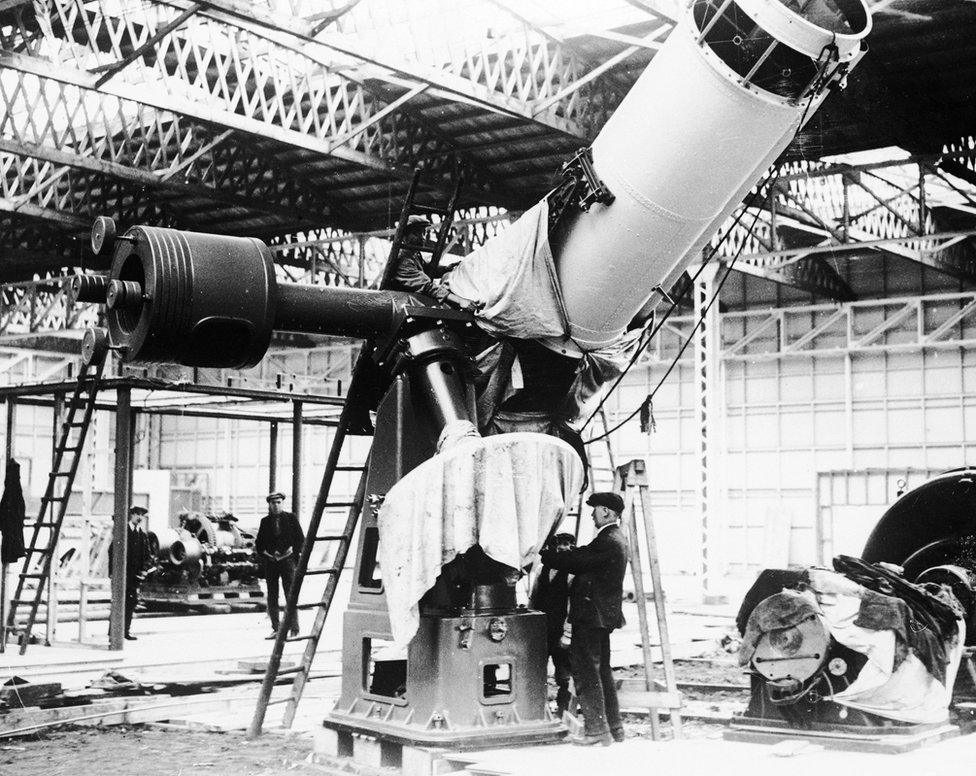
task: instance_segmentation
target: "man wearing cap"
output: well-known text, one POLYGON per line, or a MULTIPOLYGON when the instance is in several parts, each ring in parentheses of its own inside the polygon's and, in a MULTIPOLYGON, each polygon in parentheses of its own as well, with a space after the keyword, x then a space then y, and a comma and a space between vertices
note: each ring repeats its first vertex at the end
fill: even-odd
POLYGON ((141 527, 142 522, 148 513, 147 509, 141 506, 132 506, 129 511, 127 535, 126 564, 124 638, 128 640, 137 640, 131 633, 131 625, 134 612, 138 603, 139 585, 143 579, 145 570, 149 566, 151 559, 148 537, 141 527))
MULTIPOLYGON (((275 639, 279 626, 279 580, 287 598, 293 584, 298 557, 304 543, 304 534, 298 520, 294 514, 282 510, 281 505, 285 498, 284 493, 274 492, 268 495, 269 514, 261 520, 255 543, 255 550, 263 565, 267 591, 267 610, 273 629, 267 639, 275 639)), ((292 636, 298 635, 298 618, 294 614, 291 622, 287 624, 292 636)))
MULTIPOLYGON (((456 295, 449 290, 448 286, 431 277, 427 272, 422 254, 415 248, 405 248, 398 253, 396 270, 389 284, 388 289, 422 294, 432 298, 438 303, 445 304, 464 310, 474 310, 477 306, 474 302, 456 295)), ((416 245, 422 244, 427 230, 434 225, 429 219, 421 215, 409 215, 403 233, 403 241, 409 244, 416 245)))
MULTIPOLYGON (((545 613, 547 621, 547 653, 553 664, 554 676, 557 686, 557 715, 561 718, 564 711, 568 711, 570 698, 569 682, 571 677, 571 667, 568 638, 565 634, 572 575, 567 571, 554 569, 544 564, 540 571, 530 599, 530 604, 532 608, 545 613)), ((570 551, 575 547, 575 537, 569 533, 556 533, 547 549, 553 548, 557 553, 570 551)))
POLYGON ((597 532, 589 545, 562 552, 547 550, 540 554, 545 566, 574 573, 575 577, 571 590, 569 620, 572 626, 570 653, 573 679, 584 717, 584 735, 573 742, 584 745, 610 745, 612 740, 623 741, 624 734, 610 661, 610 632, 624 624, 621 606, 624 576, 628 559, 627 543, 618 525, 624 506, 622 496, 613 492, 596 492, 587 499, 587 504, 593 507, 592 517, 597 532))

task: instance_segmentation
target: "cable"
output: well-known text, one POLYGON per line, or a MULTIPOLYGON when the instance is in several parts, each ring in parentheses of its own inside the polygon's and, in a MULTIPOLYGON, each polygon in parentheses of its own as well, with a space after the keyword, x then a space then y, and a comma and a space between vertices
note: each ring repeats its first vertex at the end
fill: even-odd
MULTIPOLYGON (((624 419, 600 435, 587 440, 584 444, 590 444, 603 439, 614 433, 638 415, 644 406, 652 402, 654 396, 677 365, 688 346, 692 341, 695 334, 702 325, 711 307, 718 299, 721 291, 744 247, 744 241, 732 259, 727 265, 726 270, 713 295, 706 305, 701 315, 664 374, 653 389, 639 406, 624 419)), ((749 228, 750 232, 754 227, 760 212, 756 210, 749 228)), ((750 204, 742 212, 746 211, 750 204)), ((757 192, 762 190, 762 186, 757 192)))

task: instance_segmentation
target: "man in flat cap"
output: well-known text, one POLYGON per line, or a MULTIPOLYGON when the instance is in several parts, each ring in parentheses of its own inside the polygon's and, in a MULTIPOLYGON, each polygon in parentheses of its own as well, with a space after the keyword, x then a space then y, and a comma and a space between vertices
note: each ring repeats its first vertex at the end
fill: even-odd
POLYGON ((131 626, 133 615, 139 600, 139 586, 144 577, 144 573, 151 561, 151 555, 148 537, 141 525, 148 511, 144 506, 132 506, 129 511, 127 535, 126 564, 124 638, 128 640, 137 640, 131 633, 131 626))
POLYGON ((584 735, 573 742, 584 745, 602 744, 608 746, 612 740, 623 741, 624 734, 610 661, 610 632, 624 624, 622 610, 623 580, 629 555, 627 544, 618 524, 624 508, 623 498, 616 492, 596 492, 585 502, 593 508, 592 516, 597 533, 588 545, 565 551, 546 550, 541 555, 542 562, 548 567, 567 571, 575 575, 570 594, 569 622, 573 625, 570 652, 573 679, 584 717, 584 735))
MULTIPOLYGON (((464 310, 473 310, 477 308, 476 304, 451 292, 448 285, 434 278, 429 274, 422 254, 415 248, 408 247, 401 249, 397 258, 397 267, 388 289, 422 294, 432 298, 436 302, 464 310)), ((423 243, 427 230, 433 227, 432 221, 421 215, 410 215, 404 227, 403 241, 409 245, 419 245, 423 243)))
MULTIPOLYGON (((286 599, 294 581, 298 557, 304 543, 304 534, 296 516, 290 512, 282 510, 281 505, 285 498, 284 493, 274 492, 267 496, 269 514, 261 520, 255 543, 255 550, 263 566, 267 590, 267 610, 273 630, 268 639, 275 639, 279 626, 279 579, 286 599)), ((298 635, 297 612, 287 625, 292 636, 298 635)))

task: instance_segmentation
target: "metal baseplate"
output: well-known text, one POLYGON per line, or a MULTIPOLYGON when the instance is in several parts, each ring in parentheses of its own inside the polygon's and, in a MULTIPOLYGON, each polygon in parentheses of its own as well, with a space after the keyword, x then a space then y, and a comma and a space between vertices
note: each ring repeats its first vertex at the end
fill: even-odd
POLYGON ((161 585, 144 583, 140 588, 140 599, 147 609, 205 609, 217 607, 221 610, 244 611, 259 611, 266 608, 266 598, 264 592, 259 585, 198 586, 194 585, 161 585))
POLYGON ((472 748, 430 745, 390 740, 363 732, 333 728, 328 725, 315 735, 314 761, 328 773, 337 776, 390 776, 391 772, 403 776, 447 776, 452 773, 467 776, 508 776, 508 772, 499 770, 496 766, 481 766, 482 754, 472 748))
POLYGON ((813 724, 808 728, 799 728, 782 721, 734 716, 729 727, 723 734, 724 740, 754 743, 775 744, 788 740, 801 740, 821 745, 828 749, 877 753, 900 753, 914 750, 961 734, 960 728, 950 722, 931 724, 893 724, 889 726, 868 727, 822 724, 813 724))

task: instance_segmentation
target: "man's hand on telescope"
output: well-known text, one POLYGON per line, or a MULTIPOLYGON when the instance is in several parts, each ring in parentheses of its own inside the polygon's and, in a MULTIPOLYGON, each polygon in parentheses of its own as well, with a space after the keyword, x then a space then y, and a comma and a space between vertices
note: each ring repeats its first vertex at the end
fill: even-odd
POLYGON ((483 308, 483 303, 461 297, 449 291, 447 296, 443 301, 448 305, 463 311, 474 313, 483 308))

